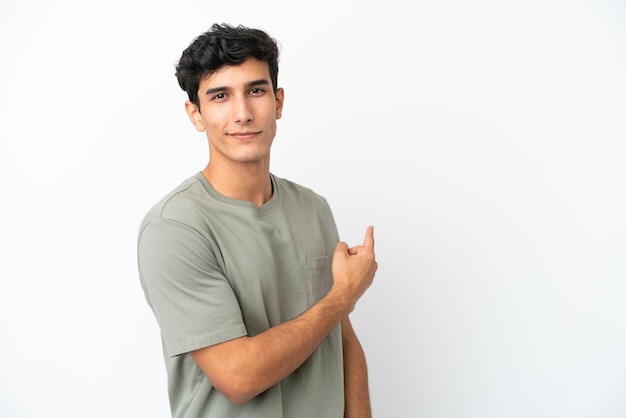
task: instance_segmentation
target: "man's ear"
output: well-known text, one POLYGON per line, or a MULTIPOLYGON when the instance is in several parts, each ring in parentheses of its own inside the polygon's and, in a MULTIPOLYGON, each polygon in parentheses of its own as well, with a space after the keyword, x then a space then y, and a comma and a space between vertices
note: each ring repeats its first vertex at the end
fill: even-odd
POLYGON ((204 124, 203 124, 199 108, 195 104, 190 101, 185 101, 185 109, 187 113, 190 120, 198 132, 204 132, 205 130, 204 124))
POLYGON ((276 119, 280 119, 282 115, 282 110, 284 102, 284 89, 282 88, 278 88, 275 93, 276 99, 276 119))

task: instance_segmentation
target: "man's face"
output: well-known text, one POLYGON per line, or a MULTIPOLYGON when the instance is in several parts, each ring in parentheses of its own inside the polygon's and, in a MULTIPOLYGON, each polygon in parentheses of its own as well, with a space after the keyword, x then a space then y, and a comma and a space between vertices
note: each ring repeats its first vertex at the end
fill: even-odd
POLYGON ((193 124, 199 132, 206 132, 208 140, 212 164, 217 164, 264 163, 269 164, 269 151, 276 132, 276 122, 281 116, 284 94, 281 88, 274 93, 270 78, 268 63, 250 58, 236 66, 225 66, 200 82, 198 93, 200 109, 190 102, 186 102, 186 110, 193 124))

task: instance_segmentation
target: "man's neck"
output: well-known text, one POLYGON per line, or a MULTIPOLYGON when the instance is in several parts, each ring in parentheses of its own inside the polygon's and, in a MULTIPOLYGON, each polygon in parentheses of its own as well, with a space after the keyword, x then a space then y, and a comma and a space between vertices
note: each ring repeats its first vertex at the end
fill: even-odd
POLYGON ((202 172, 204 176, 214 189, 221 194, 227 197, 235 199, 249 201, 259 207, 271 199, 272 195, 272 185, 269 173, 269 166, 260 166, 256 164, 242 165, 235 167, 220 167, 210 162, 202 172))

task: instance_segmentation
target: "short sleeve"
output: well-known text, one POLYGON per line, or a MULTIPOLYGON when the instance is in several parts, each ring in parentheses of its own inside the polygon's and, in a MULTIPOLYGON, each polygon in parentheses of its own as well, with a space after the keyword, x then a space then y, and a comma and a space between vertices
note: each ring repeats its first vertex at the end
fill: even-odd
POLYGON ((215 248, 208 240, 195 230, 177 221, 159 219, 149 223, 141 231, 138 240, 138 259, 140 279, 147 300, 153 311, 160 328, 168 354, 174 356, 239 337, 247 334, 239 304, 231 286, 220 266, 215 248))

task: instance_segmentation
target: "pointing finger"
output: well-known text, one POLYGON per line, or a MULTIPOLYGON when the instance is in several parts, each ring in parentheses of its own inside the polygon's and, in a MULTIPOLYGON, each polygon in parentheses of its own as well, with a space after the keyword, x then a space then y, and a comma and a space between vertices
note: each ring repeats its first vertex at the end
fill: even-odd
POLYGON ((365 237, 363 242, 363 246, 365 247, 369 247, 373 248, 374 246, 374 237, 373 232, 374 234, 374 228, 373 226, 369 226, 366 231, 365 237))

